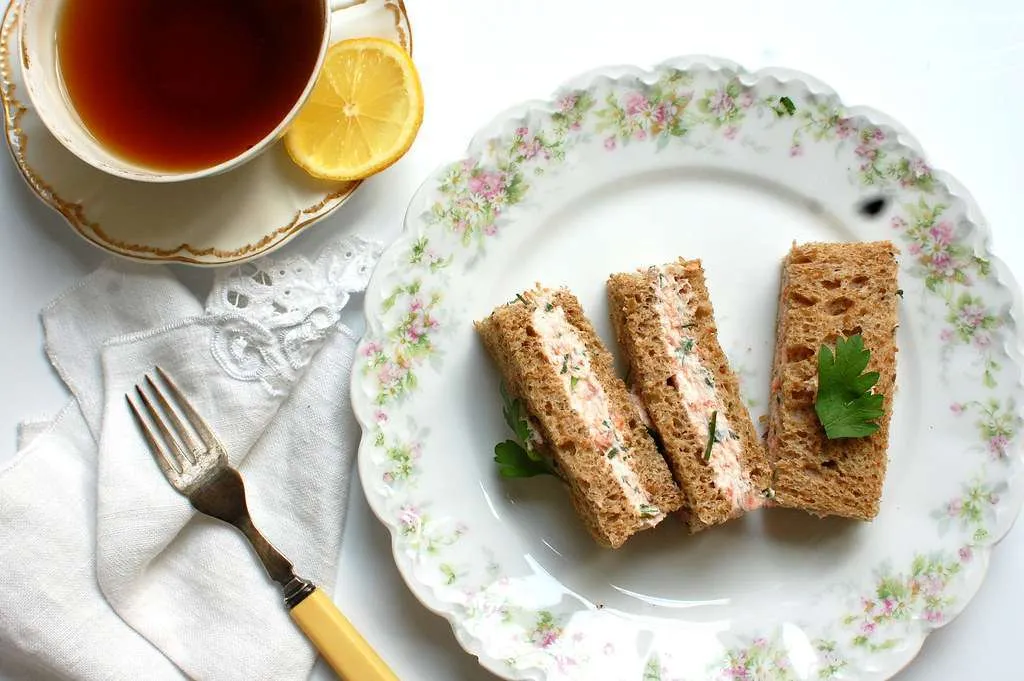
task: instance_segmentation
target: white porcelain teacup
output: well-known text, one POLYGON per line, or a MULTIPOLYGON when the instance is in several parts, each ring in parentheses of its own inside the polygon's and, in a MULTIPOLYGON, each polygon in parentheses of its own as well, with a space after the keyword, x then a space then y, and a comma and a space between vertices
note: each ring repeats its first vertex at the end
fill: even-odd
POLYGON ((310 0, 322 3, 323 26, 317 60, 310 72, 304 88, 286 115, 263 138, 241 153, 208 167, 178 171, 148 167, 122 157, 103 145, 87 128, 69 98, 60 69, 55 37, 58 33, 59 23, 65 0, 22 0, 19 40, 21 68, 29 97, 44 124, 60 143, 80 159, 101 171, 130 180, 159 183, 173 182, 196 179, 228 171, 258 156, 280 138, 309 96, 322 66, 327 49, 331 42, 332 13, 360 4, 366 0, 310 0))

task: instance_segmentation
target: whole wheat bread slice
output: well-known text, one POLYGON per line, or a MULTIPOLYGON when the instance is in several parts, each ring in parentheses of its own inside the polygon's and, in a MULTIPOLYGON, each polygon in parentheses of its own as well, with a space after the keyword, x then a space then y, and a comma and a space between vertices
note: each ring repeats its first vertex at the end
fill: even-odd
POLYGON ((614 373, 613 358, 586 317, 576 297, 566 289, 551 291, 539 286, 523 293, 512 302, 498 307, 486 318, 474 324, 486 348, 498 367, 510 396, 522 400, 544 443, 545 450, 551 453, 568 485, 573 506, 598 544, 614 548, 620 547, 632 534, 657 524, 637 512, 613 474, 603 452, 597 452, 584 420, 574 411, 561 378, 546 357, 532 318, 539 302, 546 299, 552 305, 563 309, 567 320, 585 345, 591 366, 608 399, 615 420, 626 425, 620 432, 626 451, 621 455, 636 474, 652 505, 665 514, 675 512, 682 503, 682 496, 631 400, 624 384, 614 373))
POLYGON ((889 427, 895 382, 898 279, 895 245, 888 241, 837 244, 813 243, 793 246, 783 263, 777 323, 777 342, 772 378, 767 440, 769 456, 775 468, 774 489, 777 504, 802 509, 819 516, 833 515, 863 520, 873 519, 878 513, 886 470, 889 427), (814 406, 817 392, 817 356, 822 343, 832 347, 839 336, 848 337, 859 333, 871 354, 867 369, 881 374, 874 391, 883 395, 884 416, 879 420, 880 430, 868 437, 828 440, 817 417, 814 406))
POLYGON ((742 401, 737 380, 719 343, 713 309, 700 260, 679 260, 665 266, 612 275, 607 282, 611 318, 619 346, 629 366, 629 382, 645 406, 653 428, 661 442, 663 453, 685 498, 682 515, 692 533, 741 515, 744 510, 735 506, 730 490, 718 488, 710 462, 705 460, 708 424, 702 434, 688 416, 675 381, 680 368, 678 361, 666 346, 666 336, 656 304, 655 279, 660 271, 665 278, 663 285, 687 289, 693 316, 689 331, 701 366, 710 372, 729 427, 740 440, 740 466, 751 488, 756 490, 756 504, 762 504, 770 483, 770 471, 764 450, 748 411, 742 401))

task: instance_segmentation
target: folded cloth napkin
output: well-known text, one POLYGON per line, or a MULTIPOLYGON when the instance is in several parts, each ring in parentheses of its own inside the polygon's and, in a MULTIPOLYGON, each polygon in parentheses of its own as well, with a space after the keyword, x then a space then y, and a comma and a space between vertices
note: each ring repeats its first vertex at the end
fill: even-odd
POLYGON ((330 592, 335 576, 358 428, 350 413, 348 388, 355 336, 340 320, 351 294, 362 290, 381 251, 378 245, 353 237, 329 243, 318 258, 267 259, 220 274, 204 306, 166 269, 115 262, 104 266, 42 311, 47 355, 74 397, 50 425, 28 424, 19 432, 23 446, 13 463, 0 473, 0 559, 4 583, 0 591, 0 673, 19 678, 134 679, 306 679, 315 661, 315 651, 291 621, 279 595, 241 534, 227 525, 198 514, 165 482, 125 406, 124 395, 155 365, 167 371, 210 423, 244 477, 254 522, 303 574, 330 592))

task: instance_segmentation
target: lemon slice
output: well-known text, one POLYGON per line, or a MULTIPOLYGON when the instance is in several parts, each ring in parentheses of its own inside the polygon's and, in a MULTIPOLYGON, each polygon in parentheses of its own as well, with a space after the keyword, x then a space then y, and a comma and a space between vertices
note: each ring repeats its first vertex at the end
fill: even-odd
POLYGON ((310 97, 289 128, 284 139, 286 149, 295 163, 315 177, 332 180, 346 181, 364 179, 390 166, 405 154, 417 135, 423 116, 423 96, 419 77, 411 58, 399 44, 381 38, 360 38, 342 41, 331 46, 310 97))

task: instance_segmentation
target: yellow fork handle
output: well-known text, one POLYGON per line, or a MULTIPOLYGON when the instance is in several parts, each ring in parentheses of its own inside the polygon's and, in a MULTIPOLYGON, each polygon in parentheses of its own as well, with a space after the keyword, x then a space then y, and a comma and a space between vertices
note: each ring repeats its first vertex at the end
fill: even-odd
POLYGON ((345 681, 399 681, 397 677, 338 609, 326 593, 317 588, 290 611, 292 618, 311 641, 335 672, 345 681))

